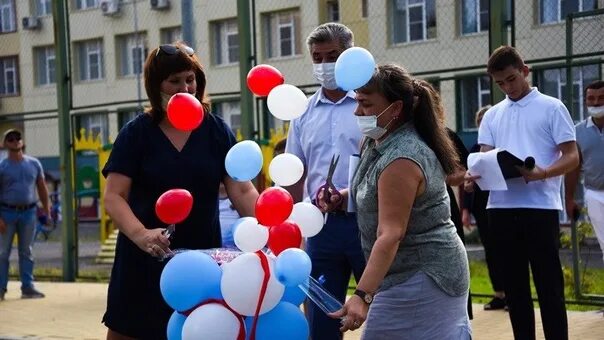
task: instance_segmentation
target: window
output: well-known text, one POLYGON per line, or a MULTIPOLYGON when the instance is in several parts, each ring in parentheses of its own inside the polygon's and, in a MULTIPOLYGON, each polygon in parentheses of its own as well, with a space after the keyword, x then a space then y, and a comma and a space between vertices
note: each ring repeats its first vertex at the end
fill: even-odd
POLYGON ((18 77, 18 64, 17 57, 4 57, 0 59, 0 96, 18 95, 19 90, 18 77))
POLYGON ((170 44, 182 40, 182 34, 181 27, 170 27, 172 28, 167 28, 161 29, 160 34, 161 44, 170 44))
POLYGON ((119 109, 118 112, 118 125, 120 129, 130 121, 134 119, 139 113, 143 113, 141 112, 143 111, 136 108, 131 108, 127 109, 119 109))
POLYGON ((239 43, 237 19, 230 19, 212 23, 212 27, 214 36, 213 43, 214 64, 219 65, 234 64, 239 62, 239 43))
POLYGON ((79 81, 99 80, 104 78, 103 45, 101 39, 77 43, 77 49, 79 68, 79 81))
POLYGON ((118 50, 120 54, 120 76, 129 76, 143 73, 142 72, 143 66, 147 52, 147 49, 144 42, 145 40, 144 35, 139 33, 138 35, 134 34, 118 37, 118 50))
POLYGON ((572 13, 586 11, 596 9, 596 0, 539 0, 540 19, 540 23, 553 23, 565 20, 567 15, 572 13))
POLYGON ((107 144, 109 139, 108 118, 107 114, 103 113, 94 113, 96 114, 77 115, 77 131, 80 131, 82 128, 85 129, 87 134, 90 134, 94 137, 99 136, 101 140, 102 145, 107 144))
POLYGON ((228 101, 217 103, 215 105, 215 113, 219 116, 223 118, 226 123, 230 126, 234 133, 241 128, 241 108, 239 99, 234 101, 228 101))
POLYGON ((76 0, 76 9, 81 10, 92 8, 96 8, 99 7, 99 1, 97 0, 76 0))
POLYGON ((461 112, 461 127, 462 131, 471 131, 476 130, 475 121, 475 113, 482 107, 491 103, 490 84, 490 78, 486 75, 459 79, 457 84, 458 88, 458 101, 461 112))
POLYGON ((12 32, 16 31, 15 13, 14 2, 13 0, 0 0, 0 33, 12 32))
MULTIPOLYGON (((578 121, 585 118, 585 114, 583 93, 583 89, 592 82, 600 79, 600 69, 598 65, 586 65, 584 66, 576 66, 572 68, 573 84, 572 112, 574 121, 578 121)), ((535 72, 536 79, 535 83, 539 88, 541 92, 559 99, 563 101, 566 106, 570 109, 566 94, 567 88, 567 75, 566 68, 557 68, 555 69, 545 69, 535 72)))
POLYGON ((402 43, 432 39, 436 37, 436 23, 435 0, 391 0, 391 11, 392 15, 391 19, 392 35, 392 39, 393 43, 402 43))
POLYGON ((470 34, 489 30, 489 0, 462 0, 461 14, 462 22, 462 34, 470 34))
POLYGON ((337 22, 340 20, 339 1, 327 1, 326 6, 327 4, 327 21, 330 22, 337 22))
POLYGON ((51 0, 37 0, 36 3, 36 14, 39 16, 44 16, 51 15, 52 11, 51 0))
POLYGON ((362 0, 361 3, 361 12, 362 18, 367 18, 368 16, 368 0, 362 0))
POLYGON ((269 58, 276 58, 296 55, 300 53, 300 24, 299 11, 276 12, 267 14, 264 19, 265 49, 266 56, 269 58))
POLYGON ((42 47, 36 48, 34 53, 36 60, 36 65, 37 85, 48 85, 56 83, 55 76, 56 71, 55 68, 55 51, 53 46, 42 47))

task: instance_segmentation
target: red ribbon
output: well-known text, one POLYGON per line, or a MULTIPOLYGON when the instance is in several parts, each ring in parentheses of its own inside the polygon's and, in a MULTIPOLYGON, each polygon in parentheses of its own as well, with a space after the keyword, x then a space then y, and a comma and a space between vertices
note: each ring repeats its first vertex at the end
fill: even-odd
POLYGON ((245 325, 244 321, 243 316, 238 313, 234 310, 222 299, 207 299, 190 309, 185 311, 179 312, 179 313, 183 314, 188 317, 195 309, 204 305, 208 304, 215 303, 219 304, 223 306, 231 312, 237 317, 240 326, 238 335, 236 340, 245 340, 245 325))
POLYGON ((261 251, 257 251, 256 253, 258 256, 264 273, 262 285, 254 317, 252 329, 250 335, 250 340, 255 340, 255 336, 258 318, 260 311, 266 292, 268 284, 270 277, 270 270, 267 258, 265 254, 261 251))

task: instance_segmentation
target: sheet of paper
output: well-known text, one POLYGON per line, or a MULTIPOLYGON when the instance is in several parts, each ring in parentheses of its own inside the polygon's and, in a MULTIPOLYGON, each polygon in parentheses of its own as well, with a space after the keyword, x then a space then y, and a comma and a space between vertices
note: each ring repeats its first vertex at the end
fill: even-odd
POLYGON ((471 175, 476 176, 481 176, 476 181, 481 190, 496 191, 503 191, 507 190, 507 185, 498 163, 497 158, 497 153, 502 150, 496 148, 490 151, 473 153, 468 156, 468 170, 471 175))
POLYGON ((352 184, 353 178, 357 168, 360 161, 360 156, 355 154, 350 156, 349 155, 348 183, 349 193, 347 205, 347 212, 356 212, 356 207, 354 203, 350 193, 350 189, 352 188, 352 184))

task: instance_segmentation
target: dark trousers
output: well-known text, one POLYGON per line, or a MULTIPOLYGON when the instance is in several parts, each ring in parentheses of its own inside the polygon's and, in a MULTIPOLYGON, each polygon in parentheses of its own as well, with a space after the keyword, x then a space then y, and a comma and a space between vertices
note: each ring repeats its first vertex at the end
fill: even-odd
POLYGON ((496 239, 493 228, 489 225, 487 213, 486 209, 479 210, 474 209, 473 214, 476 221, 476 225, 479 233, 480 239, 484 249, 486 263, 493 290, 497 292, 503 292, 504 290, 503 260, 501 255, 496 250, 495 245, 496 239))
POLYGON ((559 258, 559 228, 558 211, 554 210, 534 209, 488 209, 488 215, 489 223, 493 230, 497 241, 496 248, 503 258, 504 288, 515 339, 522 340, 528 340, 535 339, 535 327, 534 310, 530 288, 529 266, 533 276, 533 281, 537 292, 544 332, 546 339, 568 339, 568 331, 566 310, 565 305, 563 275, 559 258))
MULTIPOLYGON (((323 283, 323 287, 343 303, 345 302, 351 271, 358 283, 365 267, 366 261, 361 248, 357 223, 355 215, 330 214, 327 223, 318 235, 307 239, 307 252, 312 261, 312 269, 311 276, 323 283)), ((329 317, 312 302, 307 302, 311 340, 335 340, 342 339, 344 335, 339 331, 340 321, 329 317)))

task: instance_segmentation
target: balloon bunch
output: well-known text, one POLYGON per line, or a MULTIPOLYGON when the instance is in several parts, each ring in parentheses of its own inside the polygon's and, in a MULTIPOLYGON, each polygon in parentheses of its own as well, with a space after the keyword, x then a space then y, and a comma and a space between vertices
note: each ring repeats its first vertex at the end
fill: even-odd
MULTIPOLYGON (((279 187, 272 187, 262 192, 256 203, 256 218, 244 217, 236 223, 234 235, 235 243, 241 252, 216 249, 209 251, 176 251, 166 265, 160 278, 160 289, 164 299, 174 312, 168 324, 167 333, 169 339, 197 339, 202 338, 243 340, 248 339, 307 339, 309 333, 308 324, 299 306, 306 296, 300 286, 306 286, 311 270, 311 261, 307 254, 299 248, 303 236, 312 236, 319 232, 323 225, 323 215, 314 205, 306 203, 293 204, 293 199, 287 191, 279 187)), ((173 190, 170 195, 163 194, 157 210, 162 219, 174 221, 183 216, 183 207, 173 205, 178 202, 186 202, 181 191, 173 190)))

